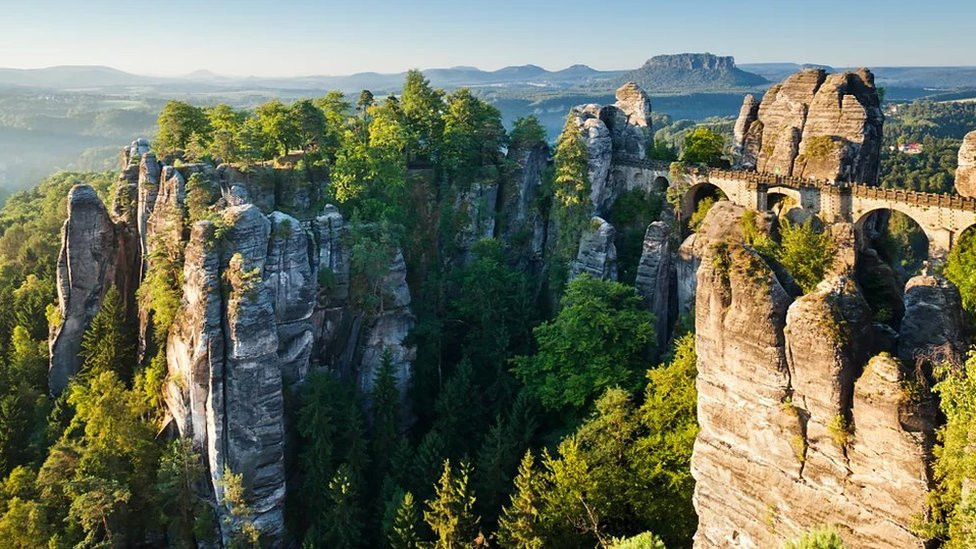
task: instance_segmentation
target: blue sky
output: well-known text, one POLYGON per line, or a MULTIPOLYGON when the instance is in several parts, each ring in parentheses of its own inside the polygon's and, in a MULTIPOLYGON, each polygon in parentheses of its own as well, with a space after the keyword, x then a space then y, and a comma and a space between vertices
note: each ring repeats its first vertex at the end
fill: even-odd
POLYGON ((713 0, 681 1, 641 0, 560 1, 374 0, 368 2, 313 0, 157 0, 120 2, 103 0, 0 0, 0 67, 30 68, 64 64, 100 64, 138 73, 174 75, 205 68, 222 74, 275 76, 352 73, 362 71, 392 72, 406 69, 470 65, 486 69, 531 62, 553 70, 580 62, 602 69, 633 68, 655 53, 704 52, 735 56, 738 62, 815 62, 839 66, 926 65, 976 65, 976 0, 824 0, 802 2, 795 0, 713 0))

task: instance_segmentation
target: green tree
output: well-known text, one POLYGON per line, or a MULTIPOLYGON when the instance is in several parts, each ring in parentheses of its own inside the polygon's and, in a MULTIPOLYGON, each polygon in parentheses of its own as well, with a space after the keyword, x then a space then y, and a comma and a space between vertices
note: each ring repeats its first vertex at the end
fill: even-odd
POLYGON ((518 473, 514 483, 515 491, 511 496, 509 505, 505 507, 499 520, 498 541, 505 547, 510 547, 514 549, 540 549, 545 546, 543 536, 542 523, 540 513, 541 488, 540 481, 534 468, 534 458, 531 451, 526 451, 519 466, 518 473))
POLYGON ((965 231, 957 243, 950 251, 943 271, 945 276, 958 287, 962 300, 963 307, 972 318, 976 313, 976 231, 965 231))
POLYGON ((424 546, 418 534, 417 530, 420 520, 419 513, 412 494, 406 491, 397 505, 393 526, 388 537, 389 546, 393 549, 418 549, 424 546))
POLYGON ((217 161, 233 162, 241 159, 241 151, 240 136, 245 118, 244 114, 236 111, 227 104, 219 104, 206 111, 209 123, 212 130, 212 140, 208 153, 217 161))
POLYGON ((179 438, 168 444, 160 460, 159 470, 155 485, 155 491, 159 496, 167 537, 171 545, 183 548, 195 547, 197 541, 210 539, 215 523, 209 503, 198 495, 197 484, 206 478, 206 470, 201 457, 193 449, 191 439, 179 438))
POLYGON ((443 118, 443 148, 440 160, 455 185, 465 188, 478 179, 493 174, 487 169, 499 163, 500 151, 506 136, 501 120, 501 114, 496 108, 477 98, 465 87, 454 92, 448 97, 447 110, 443 118))
POLYGON ((812 224, 812 219, 808 219, 804 224, 797 224, 785 223, 780 227, 781 241, 776 253, 776 258, 790 274, 805 293, 812 292, 823 278, 833 259, 836 252, 836 246, 828 233, 817 231, 812 224))
POLYGON ((374 106, 375 100, 373 93, 369 90, 362 90, 359 95, 356 104, 356 109, 360 114, 361 116, 365 117, 370 107, 374 106))
POLYGON ((285 156, 293 146, 298 145, 297 138, 300 131, 290 109, 279 100, 275 99, 257 107, 255 114, 265 141, 273 146, 272 152, 285 156))
POLYGON ((685 138, 680 161, 693 164, 703 164, 708 166, 717 167, 727 166, 727 162, 724 158, 725 141, 722 135, 710 129, 703 127, 698 127, 687 134, 685 138))
POLYGON ((421 158, 432 160, 440 145, 444 124, 442 116, 445 109, 443 91, 432 88, 429 82, 419 70, 409 70, 406 76, 400 101, 401 108, 406 120, 408 139, 408 150, 411 155, 416 155, 421 158))
POLYGON ((243 480, 243 475, 233 472, 226 464, 220 482, 223 493, 223 503, 229 512, 224 519, 224 523, 230 533, 229 538, 229 546, 233 549, 257 549, 260 545, 261 533, 253 521, 253 511, 247 501, 246 489, 243 480))
POLYGON ((575 113, 570 112, 556 144, 554 156, 555 173, 553 181, 553 213, 557 224, 556 243, 552 273, 555 278, 553 286, 559 291, 565 281, 567 263, 576 255, 580 237, 589 219, 591 209, 590 196, 590 182, 588 178, 588 152, 580 132, 575 113))
POLYGON ((615 282, 599 280, 584 274, 570 283, 562 300, 561 309, 556 318, 535 328, 534 332, 539 351, 533 356, 516 357, 514 372, 525 384, 525 388, 549 410, 577 416, 585 414, 593 400, 607 388, 615 385, 636 390, 645 367, 644 361, 654 337, 651 314, 642 309, 639 298, 632 288, 615 282))
POLYGON ((106 293, 100 308, 83 335, 80 354, 83 362, 82 367, 85 375, 97 375, 107 371, 113 371, 122 379, 131 379, 136 359, 135 355, 136 347, 134 334, 125 317, 124 307, 118 289, 112 286, 106 293))
POLYGON ((155 151, 162 156, 166 156, 187 148, 194 136, 209 141, 211 129, 207 115, 203 109, 180 101, 169 101, 162 109, 157 121, 158 131, 154 143, 155 151))
POLYGON ((934 387, 940 398, 940 407, 947 420, 937 433, 939 445, 935 447, 935 462, 933 469, 937 487, 930 492, 929 499, 932 517, 924 531, 929 537, 943 540, 945 548, 952 549, 969 547, 976 543, 976 495, 964 487, 976 476, 976 455, 971 450, 976 436, 973 428, 976 423, 976 357, 971 356, 961 368, 945 365, 937 369, 936 375, 941 379, 934 387))
POLYGON ((312 100, 304 99, 295 102, 288 108, 296 134, 295 138, 300 148, 306 152, 321 149, 326 137, 327 123, 325 113, 318 108, 312 100))
POLYGON ((363 535, 362 513, 358 490, 356 486, 356 477, 347 464, 341 464, 329 483, 328 490, 330 504, 325 510, 323 539, 325 546, 340 549, 352 548, 361 546, 363 535))
POLYGON ((351 115, 352 107, 342 92, 334 90, 329 92, 325 96, 315 100, 315 105, 324 113, 326 125, 325 135, 320 145, 320 151, 329 162, 334 162, 336 154, 342 142, 343 135, 351 115))
POLYGON ((479 519, 473 512, 475 497, 468 485, 470 466, 464 461, 457 473, 452 470, 449 460, 445 460, 441 477, 436 487, 433 499, 427 501, 427 509, 424 513, 424 519, 435 535, 435 542, 430 546, 434 549, 458 549, 469 547, 480 535, 478 528, 479 519))
POLYGON ((535 115, 527 115, 529 116, 519 118, 514 121, 508 140, 511 147, 530 147, 535 145, 548 143, 548 139, 545 128, 541 124, 535 115))

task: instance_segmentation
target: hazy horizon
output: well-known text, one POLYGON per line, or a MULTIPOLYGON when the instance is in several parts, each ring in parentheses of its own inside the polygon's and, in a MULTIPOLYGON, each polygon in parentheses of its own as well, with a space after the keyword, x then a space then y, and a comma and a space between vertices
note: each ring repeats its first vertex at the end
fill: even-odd
POLYGON ((202 69, 226 76, 285 77, 315 75, 345 75, 363 72, 396 73, 412 68, 477 67, 488 71, 512 65, 535 64, 554 71, 579 63, 604 71, 634 68, 656 53, 707 52, 734 56, 739 64, 794 62, 840 66, 976 66, 976 36, 968 28, 976 16, 976 3, 948 0, 940 2, 948 16, 917 26, 917 4, 903 0, 850 2, 825 0, 814 7, 768 0, 731 4, 717 0, 701 0, 692 11, 683 2, 658 5, 630 0, 610 2, 597 11, 578 1, 539 0, 530 4, 503 0, 490 3, 437 0, 406 4, 380 0, 365 7, 347 2, 216 0, 201 6, 187 0, 175 0, 158 9, 122 7, 107 0, 70 4, 53 0, 40 0, 7 5, 0 25, 0 67, 28 69, 67 65, 109 66, 129 73, 160 76, 184 76, 202 69))

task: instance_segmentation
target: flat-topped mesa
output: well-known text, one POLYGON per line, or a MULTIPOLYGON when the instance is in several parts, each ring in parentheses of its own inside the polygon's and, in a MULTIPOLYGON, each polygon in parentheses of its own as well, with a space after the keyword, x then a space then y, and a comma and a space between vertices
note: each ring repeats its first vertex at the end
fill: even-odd
POLYGON ((835 181, 848 181, 873 185, 878 182, 883 123, 884 119, 873 74, 867 68, 852 72, 828 74, 822 69, 812 67, 793 74, 784 81, 769 88, 758 106, 753 96, 746 96, 735 127, 732 150, 733 164, 741 169, 754 169, 763 173, 835 181))
POLYGON ((958 166, 955 175, 955 189, 958 194, 968 197, 976 197, 976 130, 966 135, 960 148, 958 154, 958 166))

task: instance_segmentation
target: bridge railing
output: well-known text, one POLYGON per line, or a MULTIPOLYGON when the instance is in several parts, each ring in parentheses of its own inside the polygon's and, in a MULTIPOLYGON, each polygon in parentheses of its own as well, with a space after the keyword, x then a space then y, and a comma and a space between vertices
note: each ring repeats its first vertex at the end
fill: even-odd
MULTIPOLYGON (((854 196, 884 200, 896 201, 923 207, 942 207, 976 212, 976 198, 965 197, 955 194, 926 193, 908 190, 884 188, 846 182, 778 175, 748 170, 732 170, 716 168, 706 168, 693 165, 684 166, 685 172, 691 175, 728 179, 749 183, 762 184, 770 187, 781 186, 794 188, 813 187, 820 189, 850 189, 854 196)), ((616 164, 660 171, 670 171, 671 163, 661 161, 647 160, 640 162, 621 160, 614 160, 616 164)))
POLYGON ((864 185, 852 185, 852 194, 859 197, 902 202, 918 206, 944 207, 969 211, 976 211, 976 199, 953 194, 926 193, 908 190, 883 188, 864 185))

